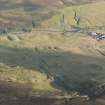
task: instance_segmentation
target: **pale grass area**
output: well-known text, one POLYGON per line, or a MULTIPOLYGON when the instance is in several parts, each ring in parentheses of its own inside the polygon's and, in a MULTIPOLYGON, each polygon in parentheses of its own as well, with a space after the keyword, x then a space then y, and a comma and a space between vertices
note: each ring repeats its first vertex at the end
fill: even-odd
POLYGON ((9 34, 9 36, 13 37, 13 40, 12 41, 8 39, 9 38, 5 36, 1 36, 0 39, 0 43, 5 45, 8 46, 18 48, 30 48, 34 49, 36 48, 40 49, 44 49, 44 48, 48 50, 48 46, 49 47, 53 48, 50 50, 55 50, 54 47, 56 47, 60 50, 73 53, 76 54, 92 56, 97 56, 101 57, 100 56, 96 51, 96 49, 101 49, 99 48, 104 47, 105 43, 104 44, 104 40, 99 42, 94 39, 90 37, 85 35, 86 34, 74 33, 69 33, 68 37, 67 35, 63 35, 58 33, 51 33, 53 34, 46 32, 37 32, 33 31, 30 33, 24 33, 17 36, 9 34), (16 39, 17 37, 17 41, 16 39))
POLYGON ((25 69, 21 67, 17 66, 15 67, 11 67, 11 65, 8 65, 0 64, 0 80, 4 81, 11 82, 19 84, 26 84, 30 86, 33 90, 42 91, 49 91, 53 92, 58 90, 55 89, 50 85, 51 81, 49 80, 48 79, 46 75, 41 73, 34 70, 34 71, 30 69, 25 69))

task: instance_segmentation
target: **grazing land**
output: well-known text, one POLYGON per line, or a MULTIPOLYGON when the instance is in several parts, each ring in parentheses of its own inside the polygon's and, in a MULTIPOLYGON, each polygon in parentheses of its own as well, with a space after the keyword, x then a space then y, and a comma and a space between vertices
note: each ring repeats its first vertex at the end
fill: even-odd
POLYGON ((9 0, 0 0, 0 105, 105 105, 105 42, 105 14, 104 10, 105 2, 104 0, 53 0, 21 0, 17 1, 9 0))

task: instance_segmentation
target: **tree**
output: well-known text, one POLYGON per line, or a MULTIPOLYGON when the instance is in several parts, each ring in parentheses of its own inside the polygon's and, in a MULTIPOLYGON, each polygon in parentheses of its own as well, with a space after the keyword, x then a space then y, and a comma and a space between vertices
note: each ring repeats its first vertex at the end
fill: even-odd
POLYGON ((34 20, 32 20, 32 27, 35 28, 36 26, 36 24, 34 20))
POLYGON ((78 13, 74 10, 73 9, 74 13, 74 20, 76 21, 76 25, 79 26, 80 24, 81 17, 76 14, 78 13))
POLYGON ((64 29, 65 25, 65 17, 63 13, 60 20, 60 27, 64 29))
POLYGON ((65 19, 65 15, 63 13, 60 20, 60 28, 62 29, 63 33, 64 35, 66 31, 66 26, 65 19))
POLYGON ((31 32, 31 28, 24 28, 26 27, 22 28, 22 31, 25 32, 31 32))
POLYGON ((7 34, 8 32, 7 28, 5 28, 2 30, 2 34, 7 34))

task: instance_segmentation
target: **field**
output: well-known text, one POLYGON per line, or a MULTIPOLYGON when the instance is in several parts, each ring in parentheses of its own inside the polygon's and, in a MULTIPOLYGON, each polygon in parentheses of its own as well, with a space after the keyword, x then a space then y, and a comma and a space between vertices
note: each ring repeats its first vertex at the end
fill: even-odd
POLYGON ((62 19, 62 14, 64 14, 65 18, 65 23, 66 27, 69 27, 69 29, 71 25, 73 25, 77 26, 75 19, 74 20, 75 13, 76 11, 76 15, 79 17, 80 17, 79 27, 93 27, 98 28, 96 27, 100 28, 100 27, 104 28, 105 20, 104 21, 105 13, 103 12, 105 3, 104 1, 100 2, 102 1, 91 4, 79 5, 80 6, 75 5, 77 6, 68 6, 70 7, 65 6, 63 10, 60 10, 62 11, 58 13, 60 14, 55 15, 50 19, 49 20, 45 20, 42 24, 43 27, 59 27, 60 21, 61 17, 62 19))

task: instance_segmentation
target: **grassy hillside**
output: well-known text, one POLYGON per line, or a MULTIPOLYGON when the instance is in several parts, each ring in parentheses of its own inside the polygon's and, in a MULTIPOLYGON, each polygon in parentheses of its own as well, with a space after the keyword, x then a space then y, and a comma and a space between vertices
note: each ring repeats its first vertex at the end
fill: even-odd
POLYGON ((68 89, 74 89, 79 86, 79 83, 89 81, 94 81, 103 82, 105 81, 104 74, 104 68, 105 70, 104 63, 104 46, 105 46, 104 42, 98 42, 90 37, 80 34, 75 34, 71 33, 70 35, 72 35, 70 37, 58 35, 58 34, 51 35, 46 33, 42 35, 42 33, 32 32, 33 33, 18 36, 14 39, 18 38, 20 40, 10 40, 10 38, 6 36, 1 37, 1 42, 0 40, 1 45, 0 50, 0 62, 9 65, 13 65, 21 67, 28 69, 32 69, 34 71, 42 72, 55 78, 55 83, 56 83, 58 79, 58 84, 62 87, 68 89), (65 84, 62 84, 64 80, 65 84), (60 78, 60 83, 59 81, 60 78))
POLYGON ((65 16, 65 22, 66 26, 75 25, 76 25, 76 22, 74 18, 75 13, 76 11, 76 15, 81 18, 80 19, 79 26, 82 27, 91 27, 98 26, 96 27, 101 26, 103 26, 104 28, 105 24, 105 18, 104 20, 105 16, 105 13, 103 12, 105 4, 105 2, 98 2, 91 4, 87 4, 78 6, 74 6, 66 7, 62 10, 61 9, 61 13, 57 15, 52 17, 51 19, 45 21, 45 23, 44 21, 42 25, 48 27, 52 26, 57 27, 59 26, 60 19, 61 19, 63 13, 65 16))
MULTIPOLYGON (((104 60, 105 54, 105 44, 104 40, 100 41, 97 41, 91 37, 85 35, 87 34, 69 32, 64 34, 62 32, 66 31, 60 26, 62 18, 64 18, 64 27, 70 29, 72 25, 84 28, 90 27, 91 29, 94 28, 97 32, 99 29, 103 32, 105 32, 105 15, 104 11, 105 1, 102 1, 91 3, 90 4, 91 0, 74 0, 70 1, 66 0, 57 0, 57 2, 50 0, 45 0, 45 2, 42 0, 20 0, 16 2, 12 0, 8 1, 1 0, 0 3, 0 31, 5 33, 0 35, 0 103, 6 102, 6 105, 9 101, 17 104, 22 102, 22 105, 30 103, 33 104, 38 101, 38 105, 42 105, 45 101, 45 105, 49 105, 50 102, 53 105, 59 105, 70 104, 75 103, 79 105, 104 105, 105 103, 104 99, 105 85, 105 58, 104 60), (68 100, 66 100, 74 95, 74 97, 79 95, 77 93, 81 95, 88 95, 92 98, 96 98, 103 94, 103 97, 93 100, 85 101, 81 99, 75 98, 68 100), (36 31, 32 28, 36 27, 49 28, 56 28, 64 31, 60 32, 40 31, 36 31), (74 18, 75 15, 80 18, 78 25, 74 18), (24 29, 33 29, 29 32, 24 32, 27 30, 24 29), (14 33, 7 33, 4 31, 13 31, 14 33), (63 5, 63 7, 58 9, 58 5, 63 5), (39 100, 42 100, 42 103, 39 103, 39 100), (83 5, 81 3, 89 3, 83 5), (64 5, 66 3, 71 5, 64 5), (35 26, 33 27, 33 20, 35 26), (15 31, 19 31, 17 34, 15 31), (62 99, 59 101, 59 97, 62 99), (60 101, 63 104, 59 104, 60 101), (52 100, 55 102, 53 104, 52 100), (24 31, 20 32, 20 30, 24 31), (78 4, 80 5, 73 5, 78 4)), ((98 0, 92 0, 93 2, 98 0)))
POLYGON ((41 72, 36 72, 30 69, 26 69, 22 67, 16 66, 13 67, 13 65, 8 65, 0 64, 0 80, 10 82, 18 83, 23 84, 28 84, 26 85, 31 87, 29 88, 31 88, 36 91, 36 90, 39 91, 54 91, 54 89, 50 84, 50 80, 48 80, 46 75, 44 74, 39 73, 41 72))
MULTIPOLYGON (((69 33, 69 36, 63 35, 61 33, 57 33, 37 32, 33 31, 30 33, 25 33, 18 35, 17 36, 8 34, 7 36, 0 36, 0 80, 4 82, 3 83, 7 82, 6 84, 10 86, 0 85, 1 90, 2 89, 7 89, 8 91, 8 87, 11 91, 10 92, 2 90, 7 94, 18 95, 35 95, 39 91, 38 95, 44 94, 43 93, 43 92, 49 96, 58 94, 62 90, 63 92, 68 91, 71 93, 72 90, 80 92, 82 88, 83 93, 88 94, 94 94, 95 88, 95 86, 97 86, 104 83, 105 81, 105 65, 104 67, 105 58, 104 60, 105 54, 105 45, 104 41, 98 42, 90 37, 83 34, 73 33, 69 33), (23 91, 20 94, 19 91, 23 91), (94 85, 91 85, 91 83, 94 84, 94 85), (13 89, 15 92, 12 91, 13 89)), ((97 103, 101 103, 103 102, 99 102, 97 103)), ((90 105, 92 104, 86 103, 90 105)), ((75 102, 77 102, 76 99, 75 102)))
POLYGON ((21 7, 19 8, 4 10, 0 11, 0 25, 1 23, 0 28, 0 32, 2 32, 2 30, 7 30, 7 32, 12 31, 16 31, 26 29, 31 29, 33 26, 33 22, 35 27, 40 27, 42 21, 47 19, 51 17, 53 14, 53 12, 52 12, 45 7, 37 7, 39 8, 35 7, 21 7))
MULTIPOLYGON (((97 0, 52 0, 54 1, 50 0, 21 0, 17 1, 9 0, 1 0, 0 3, 0 9, 4 9, 11 8, 12 6, 12 8, 20 6, 37 6, 35 5, 39 6, 37 5, 42 6, 50 6, 48 7, 53 6, 51 7, 55 6, 59 6, 58 7, 65 4, 73 4, 71 5, 76 4, 89 3, 99 1, 97 0)), ((99 0, 102 1, 104 0, 99 0)))
POLYGON ((57 28, 60 24, 60 20, 63 13, 65 16, 65 21, 66 27, 70 27, 72 25, 76 25, 76 20, 75 22, 74 17, 75 11, 78 17, 79 15, 80 19, 79 26, 84 27, 102 26, 104 26, 105 21, 104 20, 105 15, 103 11, 104 9, 105 2, 103 0, 98 2, 96 2, 97 0, 92 0, 95 1, 94 3, 91 3, 82 5, 82 3, 89 2, 90 2, 89 0, 83 1, 79 0, 81 1, 74 0, 70 2, 70 0, 69 3, 72 4, 72 5, 66 6, 68 5, 65 5, 68 1, 67 0, 61 1, 60 0, 56 1, 46 0, 44 3, 43 0, 38 1, 36 0, 27 1, 25 0, 20 0, 20 2, 18 2, 10 0, 10 2, 6 1, 0 1, 0 31, 12 31, 28 29, 32 28, 32 22, 34 22, 36 28, 37 27, 45 27, 43 28, 53 27, 57 28), (79 1, 80 5, 75 5, 73 6, 73 2, 74 4, 78 4, 79 1), (60 6, 63 8, 58 8, 61 3, 63 6, 60 6), (57 4, 58 6, 56 6, 57 4), (7 4, 9 5, 6 5, 7 4))

